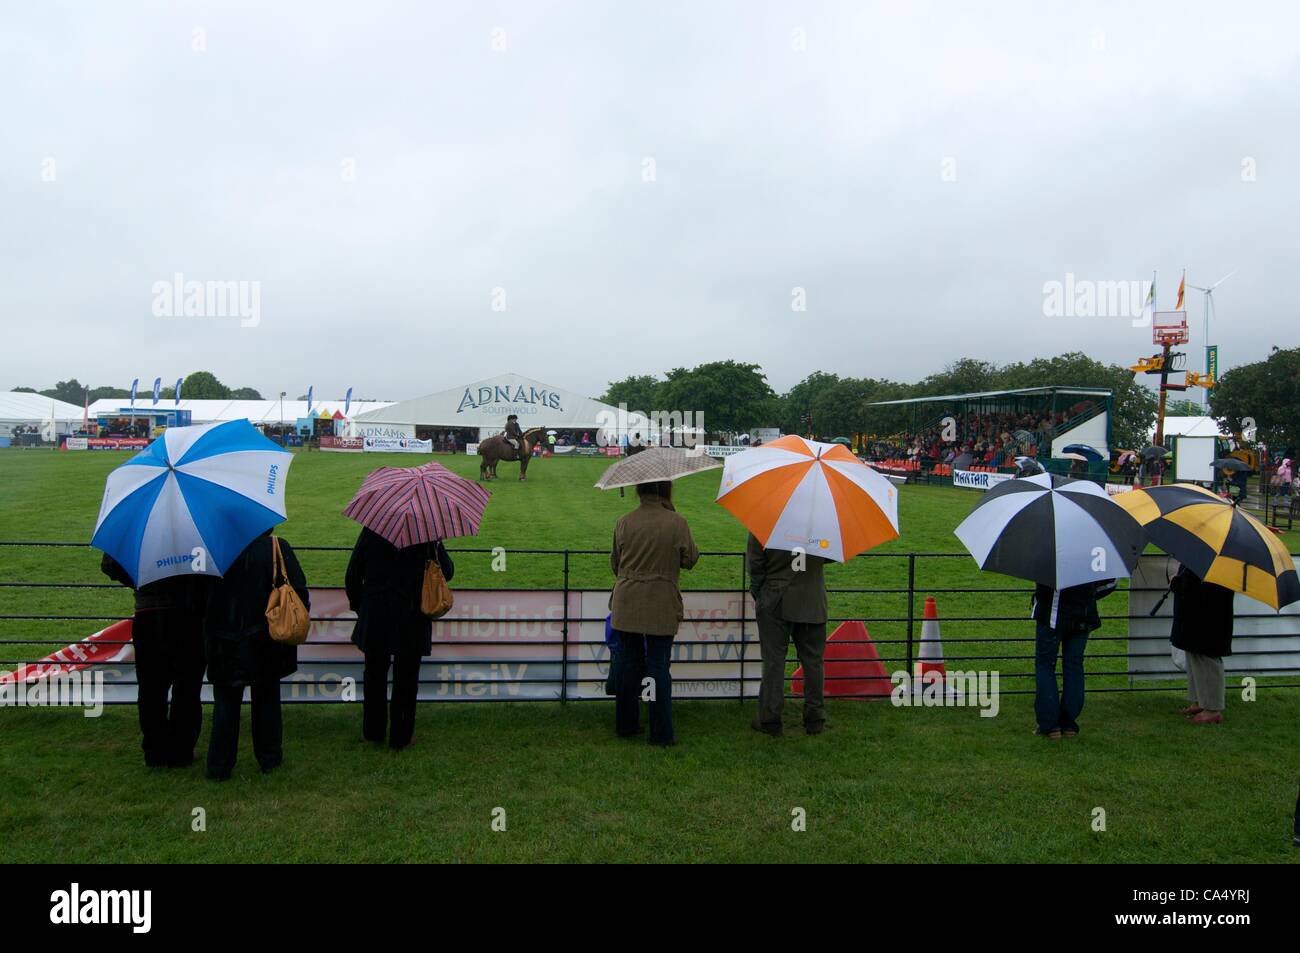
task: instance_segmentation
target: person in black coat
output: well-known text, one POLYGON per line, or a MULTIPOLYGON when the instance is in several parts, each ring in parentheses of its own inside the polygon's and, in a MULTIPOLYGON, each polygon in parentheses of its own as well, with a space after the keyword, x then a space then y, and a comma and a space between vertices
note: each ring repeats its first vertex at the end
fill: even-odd
POLYGON ((366 740, 382 744, 387 729, 389 746, 396 751, 410 744, 413 736, 421 659, 431 653, 431 619, 421 612, 421 596, 426 563, 435 558, 448 583, 454 576, 454 564, 440 540, 399 549, 373 531, 362 528, 346 570, 345 586, 349 604, 357 616, 351 640, 365 655, 363 682, 363 735, 366 740), (385 712, 390 664, 393 670, 391 712, 385 712))
POLYGON ((1229 589, 1203 580, 1186 566, 1182 566, 1169 585, 1174 597, 1170 642, 1186 653, 1189 705, 1181 711, 1190 721, 1200 724, 1221 723, 1225 699, 1224 656, 1231 655, 1234 620, 1234 593, 1229 589))
MULTIPOLYGON (((241 708, 245 688, 250 688, 254 755, 264 774, 283 762, 280 680, 297 671, 297 647, 271 639, 265 614, 273 585, 274 559, 270 530, 254 540, 212 586, 204 619, 209 682, 213 685, 214 709, 207 765, 208 778, 221 781, 230 778, 236 761, 241 708)), ((278 540, 288 582, 310 610, 310 597, 305 576, 289 542, 278 540)))
POLYGON ((132 630, 137 688, 137 706, 145 763, 151 767, 191 765, 202 724, 201 692, 205 665, 202 613, 206 587, 212 578, 199 574, 180 575, 158 580, 136 589, 128 571, 107 553, 101 559, 101 571, 112 580, 135 590, 132 630))
POLYGON ((1035 713, 1037 724, 1035 733, 1053 740, 1077 736, 1079 729, 1077 720, 1084 706, 1084 654, 1089 634, 1101 626, 1096 600, 1112 593, 1116 587, 1115 579, 1056 590, 1042 583, 1036 586, 1031 613, 1036 622, 1035 685, 1035 713), (1062 685, 1058 694, 1056 676, 1056 663, 1058 648, 1062 661, 1062 685))

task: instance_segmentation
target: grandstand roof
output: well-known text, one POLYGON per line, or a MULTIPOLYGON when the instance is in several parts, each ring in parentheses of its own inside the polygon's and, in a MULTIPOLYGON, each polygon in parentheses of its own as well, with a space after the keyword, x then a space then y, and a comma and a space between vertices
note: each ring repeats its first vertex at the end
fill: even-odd
POLYGON ((1063 394, 1072 396, 1109 397, 1113 395, 1110 389, 1072 386, 1053 386, 1047 386, 961 394, 936 395, 894 400, 871 402, 866 406, 878 406, 991 399, 1001 397, 1063 394))

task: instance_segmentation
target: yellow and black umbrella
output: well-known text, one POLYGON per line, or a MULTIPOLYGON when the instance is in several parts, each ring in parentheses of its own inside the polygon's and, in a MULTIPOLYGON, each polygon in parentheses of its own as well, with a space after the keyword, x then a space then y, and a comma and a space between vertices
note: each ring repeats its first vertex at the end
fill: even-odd
POLYGON ((1278 537, 1252 516, 1209 490, 1190 484, 1173 484, 1139 489, 1116 495, 1113 499, 1142 525, 1151 541, 1206 581, 1243 593, 1276 609, 1300 599, 1300 583, 1292 558, 1278 537))

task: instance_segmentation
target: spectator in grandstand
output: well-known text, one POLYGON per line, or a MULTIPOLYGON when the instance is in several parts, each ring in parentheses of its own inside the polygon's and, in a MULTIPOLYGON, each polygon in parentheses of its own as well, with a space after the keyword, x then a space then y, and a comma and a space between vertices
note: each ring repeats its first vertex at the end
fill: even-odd
POLYGON ((788 647, 792 640, 803 668, 804 680, 803 724, 806 734, 819 734, 823 729, 826 717, 824 706, 824 655, 828 609, 823 567, 827 560, 810 554, 764 548, 754 535, 748 537, 746 558, 759 635, 762 668, 758 712, 750 726, 775 738, 783 733, 784 690, 788 647))
MULTIPOLYGON (((206 774, 212 780, 227 780, 231 775, 236 762, 242 701, 246 687, 251 695, 253 753, 262 771, 267 774, 283 761, 280 681, 297 670, 297 647, 271 639, 265 615, 275 576, 272 538, 269 529, 248 545, 210 590, 204 620, 209 680, 213 687, 214 704, 206 774)), ((278 540, 287 580, 309 610, 310 598, 304 574, 290 544, 282 539, 278 540)))
POLYGON ((130 574, 107 553, 101 558, 101 571, 112 580, 135 590, 131 640, 134 646, 137 689, 137 710, 145 762, 149 767, 183 767, 192 764, 202 723, 201 691, 205 667, 203 628, 203 607, 211 577, 194 573, 170 577, 135 588, 130 574))
POLYGON ((1037 723, 1034 734, 1054 740, 1076 736, 1079 731, 1078 718, 1084 706, 1084 655, 1089 633, 1101 626, 1096 602, 1116 589, 1114 579, 1056 590, 1044 584, 1037 584, 1030 612, 1036 623, 1035 677, 1036 681, 1035 714, 1037 723), (1062 660, 1062 688, 1057 691, 1056 664, 1058 649, 1062 660))
POLYGON ((421 611, 421 597, 426 565, 435 558, 447 582, 454 577, 454 564, 441 541, 400 548, 367 528, 361 529, 346 571, 345 586, 349 605, 358 616, 350 639, 365 655, 362 737, 374 743, 383 743, 386 735, 390 748, 400 750, 412 742, 416 713, 419 675, 423 657, 431 654, 431 619, 421 611), (390 711, 386 711, 389 666, 392 670, 392 693, 390 711))
POLYGON ((675 743, 671 706, 672 690, 670 664, 673 641, 685 613, 678 583, 681 569, 691 570, 700 556, 686 520, 673 509, 671 481, 637 484, 639 506, 619 519, 615 527, 610 562, 616 580, 610 600, 612 634, 619 642, 619 661, 614 680, 616 685, 616 732, 621 738, 640 734, 640 700, 645 687, 642 682, 649 676, 649 744, 667 746, 675 743))
POLYGON ((1234 620, 1234 593, 1229 589, 1203 580, 1183 565, 1170 583, 1174 598, 1170 640, 1173 646, 1185 651, 1189 705, 1180 711, 1194 724, 1221 723, 1225 699, 1224 657, 1231 654, 1234 620))

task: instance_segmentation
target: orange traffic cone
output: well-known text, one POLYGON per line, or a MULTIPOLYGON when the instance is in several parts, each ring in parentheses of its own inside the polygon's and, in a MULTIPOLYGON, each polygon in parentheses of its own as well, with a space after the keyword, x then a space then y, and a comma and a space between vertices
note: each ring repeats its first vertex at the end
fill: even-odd
MULTIPOLYGON (((928 673, 937 673, 938 680, 944 680, 946 674, 936 601, 933 596, 927 596, 924 605, 921 635, 917 660, 914 664, 914 680, 920 683, 925 680, 928 673)), ((937 676, 929 675, 931 680, 937 676)))
MULTIPOLYGON (((853 621, 841 623, 828 638, 824 654, 824 673, 826 677, 823 693, 827 696, 853 696, 861 698, 889 698, 892 690, 892 682, 864 623, 853 621)), ((792 677, 791 690, 794 695, 803 695, 803 668, 799 665, 792 677)))

